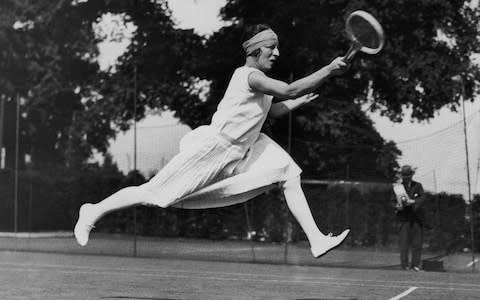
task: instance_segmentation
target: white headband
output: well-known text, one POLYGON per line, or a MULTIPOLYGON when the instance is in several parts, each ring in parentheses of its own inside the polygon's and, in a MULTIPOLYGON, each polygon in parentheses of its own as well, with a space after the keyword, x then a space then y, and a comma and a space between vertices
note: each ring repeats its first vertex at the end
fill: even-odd
POLYGON ((243 48, 248 56, 249 55, 255 50, 265 46, 270 46, 273 44, 278 44, 278 37, 273 30, 269 29, 260 32, 242 44, 243 48))

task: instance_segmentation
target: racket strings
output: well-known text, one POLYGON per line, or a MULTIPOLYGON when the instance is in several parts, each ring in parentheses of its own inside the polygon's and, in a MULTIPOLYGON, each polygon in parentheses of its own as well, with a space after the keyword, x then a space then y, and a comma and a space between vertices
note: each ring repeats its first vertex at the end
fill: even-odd
POLYGON ((368 22, 364 19, 360 17, 350 18, 349 26, 350 25, 353 36, 357 41, 365 47, 375 49, 379 47, 381 43, 379 37, 377 30, 368 22))

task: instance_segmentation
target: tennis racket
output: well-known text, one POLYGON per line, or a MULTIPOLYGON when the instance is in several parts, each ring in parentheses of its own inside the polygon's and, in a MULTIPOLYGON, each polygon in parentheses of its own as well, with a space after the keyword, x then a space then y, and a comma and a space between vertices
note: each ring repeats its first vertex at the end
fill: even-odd
POLYGON ((346 20, 346 32, 351 42, 350 47, 345 56, 345 61, 350 62, 359 51, 371 55, 376 54, 381 51, 384 45, 384 34, 383 29, 379 22, 370 14, 362 10, 358 10, 351 13, 346 20))

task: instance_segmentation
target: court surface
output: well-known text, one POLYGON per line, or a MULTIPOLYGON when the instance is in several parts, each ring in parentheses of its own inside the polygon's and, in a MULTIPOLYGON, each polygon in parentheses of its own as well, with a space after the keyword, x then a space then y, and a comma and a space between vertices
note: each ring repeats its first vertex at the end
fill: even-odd
POLYGON ((0 281, 2 285, 0 292, 0 299, 190 299, 370 299, 480 299, 480 278, 478 273, 418 272, 392 270, 283 265, 222 262, 178 259, 146 258, 84 254, 71 254, 4 250, 0 252, 0 281))

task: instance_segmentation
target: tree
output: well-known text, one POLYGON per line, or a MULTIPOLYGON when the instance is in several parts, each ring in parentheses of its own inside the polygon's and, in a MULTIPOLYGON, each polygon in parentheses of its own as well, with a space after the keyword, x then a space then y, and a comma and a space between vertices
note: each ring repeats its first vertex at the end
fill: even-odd
POLYGON ((134 116, 133 98, 138 95, 137 120, 143 118, 148 107, 161 111, 168 107, 181 116, 185 112, 201 112, 195 108, 203 103, 190 91, 196 79, 191 77, 188 72, 197 48, 203 43, 203 39, 189 31, 175 29, 166 1, 139 1, 135 0, 111 1, 50 1, 46 3, 34 0, 8 1, 0 3, 2 19, 0 26, 0 40, 3 46, 0 52, 0 95, 7 99, 8 121, 5 140, 7 151, 7 166, 13 168, 15 149, 16 100, 22 99, 20 127, 20 157, 29 153, 36 168, 59 166, 77 167, 85 162, 95 149, 106 153, 109 139, 120 129, 126 130, 134 116), (125 22, 133 21, 137 30, 128 51, 122 58, 117 72, 100 72, 97 62, 98 53, 97 44, 100 40, 93 26, 106 13, 125 15, 125 22))
MULTIPOLYGON (((63 1, 3 1, 0 5, 1 17, 3 21, 0 25, 0 38, 2 45, 0 64, 2 71, 0 75, 0 94, 9 100, 9 107, 17 107, 11 104, 22 100, 20 127, 21 157, 26 153, 30 154, 35 165, 39 168, 60 164, 80 162, 90 155, 91 145, 101 148, 102 144, 95 137, 112 135, 113 131, 100 133, 99 126, 94 121, 88 124, 82 123, 85 111, 81 101, 83 96, 91 94, 90 86, 98 70, 95 58, 97 54, 96 43, 90 22, 78 13, 78 6, 74 3, 63 1)), ((14 150, 15 136, 10 134, 6 137, 7 165, 12 165, 14 150)), ((12 121, 7 124, 7 132, 15 132, 15 108, 7 113, 12 121)))
MULTIPOLYGON (((294 141, 291 151, 307 172, 317 176, 340 177, 349 170, 348 176, 391 178, 399 152, 391 142, 384 141, 374 129, 364 110, 378 110, 395 121, 401 120, 405 106, 412 107, 412 116, 419 120, 431 118, 436 110, 444 106, 456 109, 460 96, 450 78, 457 73, 463 76, 469 98, 475 93, 478 71, 470 62, 470 55, 478 50, 478 9, 467 6, 461 1, 406 0, 388 3, 384 1, 306 0, 301 2, 264 0, 259 1, 229 0, 222 10, 222 16, 228 24, 210 37, 197 36, 193 31, 176 29, 166 0, 150 1, 141 0, 51 1, 47 3, 31 0, 16 1, 8 0, 0 3, 3 22, 0 26, 0 40, 5 46, 0 51, 0 66, 4 71, 0 76, 1 95, 13 100, 17 96, 26 99, 22 131, 25 151, 31 153, 34 162, 45 165, 58 163, 72 165, 84 162, 94 148, 106 152, 109 138, 119 129, 126 130, 133 118, 140 119, 150 110, 161 111, 169 108, 185 123, 193 127, 207 123, 221 98, 233 70, 245 61, 240 47, 245 27, 255 23, 269 23, 281 37, 281 59, 271 76, 287 81, 306 75, 347 50, 348 43, 344 33, 344 18, 354 9, 364 9, 375 15, 384 26, 387 36, 386 46, 380 55, 373 57, 359 55, 346 75, 331 80, 319 90, 322 99, 293 114, 294 141), (106 13, 121 14, 126 22, 132 22, 136 29, 128 50, 120 59, 116 72, 100 72, 96 63, 98 38, 91 26, 106 13), (207 97, 202 97, 198 86, 208 81, 209 91, 207 97), (137 101, 136 113, 134 117, 134 96, 137 101), (449 40, 441 40, 439 33, 444 34, 449 40)), ((289 118, 284 118, 266 127, 282 145, 287 146, 286 133, 289 118)))
POLYGON ((293 70, 294 76, 304 74, 327 62, 336 55, 342 55, 348 47, 344 32, 344 21, 347 15, 354 10, 361 9, 371 12, 383 25, 387 38, 385 49, 376 57, 362 56, 355 60, 349 78, 336 80, 336 85, 332 87, 336 98, 354 99, 362 103, 369 102, 369 92, 373 99, 372 110, 379 110, 393 120, 398 122, 403 116, 403 108, 407 106, 412 108, 412 117, 421 120, 432 118, 435 111, 444 106, 451 106, 454 110, 458 105, 459 96, 451 79, 453 75, 462 74, 467 84, 470 98, 475 91, 475 80, 479 78, 478 68, 471 63, 471 54, 479 52, 478 25, 480 18, 480 11, 478 7, 472 7, 463 1, 453 0, 447 1, 415 0, 393 1, 353 1, 309 0, 300 2, 282 1, 260 1, 253 3, 243 0, 230 0, 222 11, 223 20, 234 22, 234 26, 242 28, 249 24, 268 22, 279 32, 286 59, 282 61, 283 79, 289 78, 286 70, 293 70), (344 93, 338 94, 339 84, 344 93))
POLYGON ((116 72, 103 74, 100 81, 99 92, 103 97, 101 109, 108 110, 112 121, 123 130, 128 128, 133 117, 133 97, 137 95, 137 120, 143 118, 147 110, 153 110, 160 112, 167 109, 171 110, 188 125, 197 126, 199 120, 204 119, 203 104, 196 91, 197 78, 192 75, 192 70, 201 59, 200 53, 203 48, 204 38, 195 34, 192 30, 184 30, 176 29, 169 10, 167 1, 135 1, 131 0, 117 1, 90 1, 86 4, 89 10, 95 10, 102 13, 124 14, 126 22, 132 22, 136 28, 135 33, 125 54, 120 57, 116 72))
MULTIPOLYGON (((364 170, 362 177, 373 174, 377 176, 381 173, 392 179, 396 158, 400 153, 391 143, 383 141, 361 109, 367 104, 372 111, 378 110, 395 121, 401 121, 405 107, 411 107, 413 119, 422 120, 431 118, 438 109, 449 105, 453 110, 458 106, 459 94, 454 84, 450 79, 454 74, 462 73, 470 96, 474 93, 478 71, 470 62, 470 55, 478 50, 478 9, 465 6, 463 1, 338 1, 260 1, 230 0, 222 10, 222 18, 231 25, 224 27, 207 41, 207 58, 198 71, 206 79, 212 81, 209 101, 213 107, 218 102, 233 68, 243 63, 243 56, 238 46, 244 39, 242 33, 247 25, 267 22, 280 36, 280 61, 272 76, 287 81, 304 76, 329 62, 333 57, 344 54, 349 45, 344 33, 344 20, 349 13, 357 9, 367 10, 377 17, 384 27, 387 37, 386 47, 382 53, 374 57, 361 55, 356 58, 349 73, 334 79, 319 89, 321 97, 311 108, 294 114, 294 129, 296 140, 293 144, 293 152, 307 170, 318 175, 338 177, 347 164, 354 170, 364 170), (449 39, 441 40, 440 33, 449 39), (367 166, 377 166, 372 171, 367 166)), ((286 125, 279 124, 275 130, 284 136, 286 125)))
MULTIPOLYGON (((101 109, 108 110, 114 121, 123 129, 127 129, 132 118, 133 91, 132 82, 136 75, 137 117, 143 117, 147 108, 160 110, 167 109, 173 110, 182 121, 192 127, 208 123, 222 95, 234 68, 242 64, 245 56, 238 48, 243 39, 242 33, 244 26, 233 25, 225 27, 208 39, 196 35, 191 31, 175 29, 168 9, 167 2, 123 1, 129 5, 114 7, 106 5, 104 11, 126 14, 126 18, 136 26, 136 31, 128 51, 121 57, 117 72, 104 77, 101 93, 108 104, 101 109), (210 82, 207 99, 201 99, 196 86, 202 79, 210 82)), ((322 114, 328 122, 309 121, 304 117, 309 114, 306 110, 295 119, 294 126, 295 132, 306 132, 317 139, 297 143, 292 151, 311 174, 328 174, 337 177, 344 173, 346 166, 354 163, 360 151, 351 151, 351 149, 366 149, 363 142, 375 146, 371 149, 363 152, 369 154, 368 164, 369 172, 374 173, 375 177, 391 177, 396 163, 392 161, 382 164, 382 167, 389 166, 390 170, 378 170, 374 167, 377 160, 396 159, 399 150, 386 146, 382 138, 374 131, 371 121, 362 116, 359 105, 350 106, 338 103, 338 99, 351 103, 347 92, 343 92, 339 99, 338 89, 328 88, 325 97, 331 96, 330 106, 324 108, 333 114, 322 114), (346 120, 358 123, 345 126, 362 129, 357 135, 364 137, 362 142, 348 140, 352 135, 345 132, 345 127, 341 122, 346 120), (322 144, 343 148, 343 157, 337 157, 338 152, 330 147, 329 151, 320 149, 322 144), (391 155, 378 156, 386 149, 392 149, 391 155), (324 158, 331 154, 336 157, 327 162, 324 158), (346 115, 354 113, 358 116, 350 118, 346 115), (334 113, 338 116, 337 120, 330 118, 334 113), (341 107, 344 112, 333 111, 341 107), (332 168, 336 171, 324 171, 332 168)), ((299 45, 286 45, 287 56, 293 58, 293 63, 281 62, 274 75, 286 80, 292 75, 297 77, 313 70, 320 58, 314 50, 318 42, 306 33, 298 38, 297 31, 280 31, 282 41, 286 33, 299 39, 299 45)), ((286 146, 285 135, 279 135, 278 140, 286 146)), ((273 127, 285 128, 284 120, 273 127)), ((274 9, 274 13, 283 14, 287 12, 274 9)), ((243 13, 241 9, 234 12, 243 13)), ((229 20, 239 17, 236 15, 229 20)))

